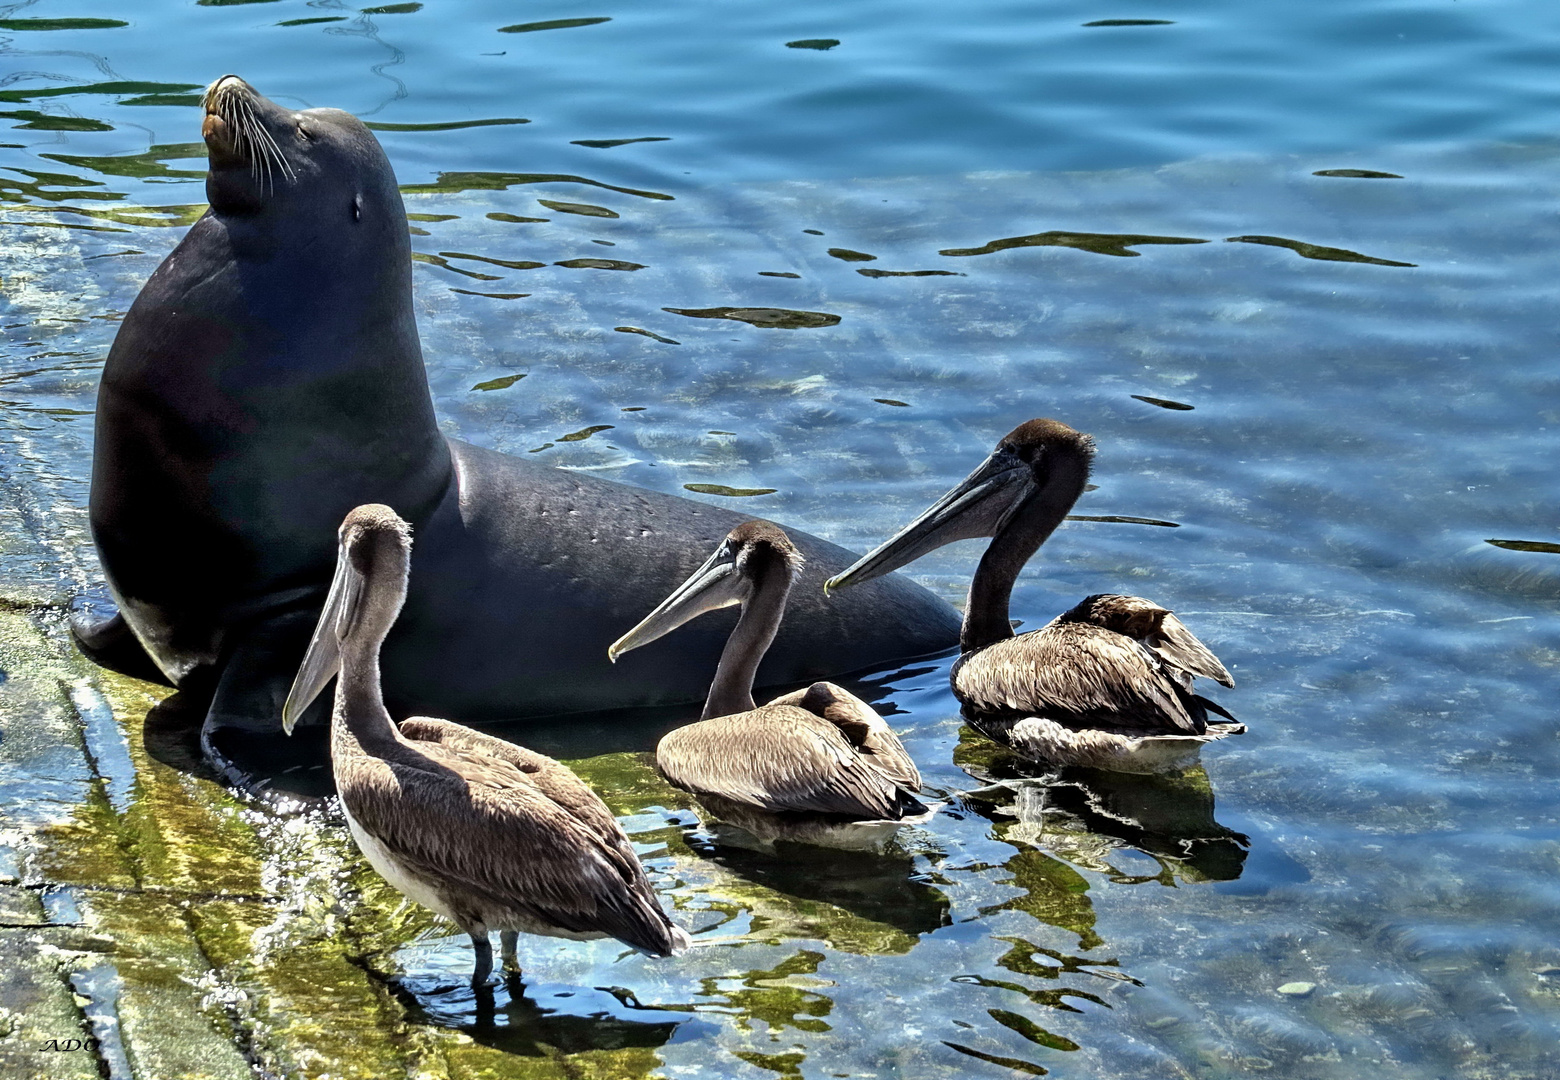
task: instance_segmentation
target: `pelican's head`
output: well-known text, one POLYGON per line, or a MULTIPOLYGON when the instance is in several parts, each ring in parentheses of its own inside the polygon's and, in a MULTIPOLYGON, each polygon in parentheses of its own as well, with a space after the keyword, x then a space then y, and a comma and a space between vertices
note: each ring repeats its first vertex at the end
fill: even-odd
POLYGON ((994 537, 1024 525, 1039 527, 1037 546, 1083 492, 1094 450, 1093 438, 1053 419, 1033 419, 1016 427, 999 441, 995 449, 972 473, 889 540, 825 583, 825 592, 877 578, 947 544, 964 539, 994 537))
POLYGON ((615 663, 620 655, 655 640, 704 613, 735 605, 745 605, 766 582, 782 582, 787 589, 802 569, 804 558, 781 527, 763 520, 752 520, 736 526, 722 541, 710 558, 651 613, 608 648, 608 658, 615 663))
POLYGON ((350 642, 378 646, 396 620, 406 595, 411 546, 410 525, 386 505, 370 504, 352 509, 339 528, 337 568, 318 623, 283 708, 283 729, 290 735, 297 720, 340 669, 342 647, 350 642))

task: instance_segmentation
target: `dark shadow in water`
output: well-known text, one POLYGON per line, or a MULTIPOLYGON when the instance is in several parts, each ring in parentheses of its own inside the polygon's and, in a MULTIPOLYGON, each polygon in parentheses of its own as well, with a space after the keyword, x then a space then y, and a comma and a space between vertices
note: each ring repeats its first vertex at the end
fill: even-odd
POLYGON ((757 497, 775 493, 779 489, 771 488, 738 488, 727 485, 703 483, 691 483, 683 485, 684 489, 697 493, 737 498, 742 497, 757 497))
POLYGON ((1402 179, 1402 175, 1372 170, 1343 168, 1314 171, 1312 175, 1320 177, 1373 179, 1402 179))
POLYGON ((1373 257, 1345 249, 1317 245, 1279 237, 1262 235, 1248 235, 1227 238, 1227 242, 1239 242, 1286 248, 1295 252, 1305 258, 1314 260, 1348 262, 1395 267, 1414 268, 1417 264, 1373 257))
POLYGON ((709 844, 690 834, 690 842, 702 857, 739 877, 798 900, 826 903, 865 920, 892 927, 916 938, 950 924, 950 901, 941 891, 917 877, 910 855, 834 849, 780 841, 776 854, 709 844))
POLYGON ((1182 411, 1192 411, 1195 407, 1191 405, 1172 400, 1143 395, 1133 394, 1131 398, 1169 410, 1182 411))
POLYGON ((629 326, 614 327, 615 332, 638 334, 652 339, 663 344, 674 345, 680 345, 679 341, 662 336, 644 328, 629 326))
POLYGON ((506 190, 511 187, 534 184, 554 184, 569 183, 586 185, 645 198, 670 201, 674 196, 651 191, 617 186, 571 174, 545 174, 457 171, 440 173, 437 180, 430 184, 401 185, 402 194, 422 194, 476 190, 506 190))
POLYGON ((1105 523, 1135 524, 1174 528, 1181 527, 1178 523, 1156 519, 1140 517, 1119 515, 1067 515, 1067 521, 1087 521, 1105 523))
POLYGON ((1034 813, 1058 812, 1072 816, 1094 834, 1113 836, 1139 851, 1181 863, 1205 881, 1233 881, 1241 876, 1250 845, 1250 838, 1215 821, 1215 798, 1206 773, 1199 765, 1183 774, 1145 776, 1088 769, 1064 769, 1056 780, 1046 785, 1034 813))
POLYGON ((1486 539, 1486 543, 1502 549, 1534 553, 1555 553, 1560 554, 1560 544, 1537 541, 1486 539))
POLYGON ((491 118, 486 119, 440 122, 414 123, 364 122, 364 126, 371 130, 393 132, 436 132, 458 130, 480 127, 507 126, 532 123, 528 118, 491 118))
POLYGON ((499 28, 498 33, 523 33, 557 29, 577 28, 601 24, 610 21, 610 17, 577 17, 516 24, 499 28))
POLYGON ((526 985, 520 976, 511 975, 498 987, 472 988, 467 981, 435 976, 400 976, 385 981, 388 988, 406 1010, 408 1021, 463 1031, 478 1043, 512 1054, 530 1057, 632 1048, 654 1048, 666 1045, 680 1025, 694 1019, 683 1013, 640 1004, 630 991, 616 987, 577 987, 560 984, 526 985))
POLYGON ((142 730, 144 747, 152 758, 181 772, 212 777, 212 771, 203 758, 199 741, 200 730, 209 705, 208 696, 176 691, 150 709, 145 717, 142 730))
POLYGON ((734 320, 744 322, 759 328, 788 329, 829 327, 841 322, 841 316, 829 313, 773 308, 752 308, 720 307, 704 309, 677 309, 668 307, 661 310, 693 318, 734 320))
POLYGON ((639 264, 627 261, 596 258, 578 258, 556 262, 552 265, 574 269, 592 269, 626 271, 630 272, 645 268, 645 264, 639 264))
POLYGON ((570 144, 600 149, 608 149, 635 143, 666 141, 671 141, 671 137, 635 137, 637 138, 572 140, 570 144))
POLYGON ((1068 247, 1100 254, 1122 257, 1136 257, 1142 254, 1130 248, 1143 245, 1180 245, 1209 243, 1206 239, 1132 234, 1100 234, 1063 231, 1049 231, 1042 233, 996 240, 976 248, 952 248, 938 251, 942 256, 969 256, 987 254, 1014 248, 1047 246, 1068 247))

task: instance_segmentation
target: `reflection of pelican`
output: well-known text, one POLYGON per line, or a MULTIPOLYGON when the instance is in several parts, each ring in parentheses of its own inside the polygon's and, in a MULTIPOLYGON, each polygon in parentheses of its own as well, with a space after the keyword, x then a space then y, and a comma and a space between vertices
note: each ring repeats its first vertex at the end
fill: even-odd
MULTIPOLYGON (((885 935, 877 947, 882 951, 905 951, 916 939, 952 922, 948 896, 917 873, 913 856, 895 850, 888 853, 837 850, 817 845, 786 845, 783 859, 728 844, 701 852, 706 859, 742 879, 779 894, 763 903, 764 911, 754 910, 753 931, 761 935, 786 918, 781 900, 793 909, 814 927, 806 931, 820 937, 865 938, 865 925, 845 926, 848 917, 901 931, 909 940, 893 949, 898 940, 885 935)), ((710 890, 716 896, 735 891, 729 882, 710 890)), ((837 941, 834 946, 849 951, 863 951, 837 941)))
POLYGON ((669 955, 688 946, 688 936, 666 917, 624 832, 601 800, 568 769, 549 758, 449 722, 414 717, 397 730, 384 706, 379 681, 379 651, 404 602, 410 557, 409 526, 387 507, 370 504, 353 510, 340 527, 337 570, 322 615, 283 710, 283 727, 290 733, 297 718, 338 672, 331 732, 331 757, 341 804, 354 839, 372 866, 402 893, 454 921, 473 941, 476 960, 472 983, 485 983, 492 968, 489 929, 500 929, 505 965, 514 967, 517 931, 580 939, 611 936, 652 955, 669 955))
POLYGON ((955 764, 990 785, 966 796, 972 809, 995 820, 1012 820, 1004 839, 1025 841, 1058 853, 1075 863, 1105 872, 1112 868, 1103 861, 1111 848, 1130 847, 1152 856, 1173 874, 1195 881, 1229 881, 1241 877, 1250 839, 1215 820, 1215 797, 1208 774, 1199 764, 1181 771, 1141 775, 1077 767, 1054 768, 1039 776, 1035 766, 971 734, 955 750, 955 764))
POLYGON ((961 634, 961 654, 951 673, 953 692, 966 706, 990 717, 980 725, 994 737, 1028 756, 1056 762, 1116 767, 1154 751, 1156 741, 1199 743, 1245 731, 1241 724, 1208 723, 1208 711, 1233 719, 1215 703, 1191 692, 1192 679, 1200 675, 1233 686, 1226 668, 1168 610, 1135 596, 1093 595, 1038 630, 1015 637, 1009 619, 1009 598, 1020 569, 1063 520, 1085 487, 1094 450, 1091 438, 1055 420, 1037 419, 1016 427, 972 474, 884 544, 827 583, 829 590, 879 577, 949 542, 978 537, 992 538, 971 583, 961 634))
POLYGON ((820 682, 757 707, 752 696, 754 673, 779 628, 791 585, 802 564, 801 556, 783 531, 769 522, 749 521, 732 530, 705 564, 648 616, 609 648, 609 659, 653 641, 704 612, 739 604, 742 612, 722 654, 700 721, 667 734, 656 747, 656 765, 671 783, 699 795, 711 795, 769 813, 827 814, 850 820, 898 820, 927 810, 911 793, 921 787, 918 770, 889 726, 864 702, 832 683, 820 682))
POLYGON ((463 1031, 478 1042, 509 1053, 527 1057, 604 1052, 627 1058, 626 1065, 649 1066, 631 1069, 634 1075, 655 1070, 661 1063, 647 1051, 665 1045, 680 1025, 693 1019, 681 1011, 640 1004, 627 989, 612 987, 590 989, 569 985, 526 986, 517 976, 510 975, 502 988, 453 986, 436 976, 403 976, 388 980, 388 987, 406 1009, 413 1023, 430 1023, 463 1031))

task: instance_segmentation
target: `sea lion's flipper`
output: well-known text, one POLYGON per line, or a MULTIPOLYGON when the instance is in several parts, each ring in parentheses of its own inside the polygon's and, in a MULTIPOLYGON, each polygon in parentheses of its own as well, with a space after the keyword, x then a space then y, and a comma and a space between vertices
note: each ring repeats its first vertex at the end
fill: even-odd
POLYGON ((123 675, 168 686, 173 685, 147 653, 117 608, 109 608, 113 614, 104 613, 105 603, 95 602, 80 605, 69 617, 70 632, 81 652, 96 664, 123 675))
MULTIPOLYGON (((294 610, 255 627, 234 647, 225 662, 201 730, 200 740, 203 755, 228 783, 253 792, 276 786, 281 773, 322 763, 323 739, 306 737, 301 729, 291 740, 282 733, 282 708, 309 640, 318 613, 294 610)), ((299 728, 310 727, 316 737, 329 718, 332 694, 322 694, 299 720, 299 728)))

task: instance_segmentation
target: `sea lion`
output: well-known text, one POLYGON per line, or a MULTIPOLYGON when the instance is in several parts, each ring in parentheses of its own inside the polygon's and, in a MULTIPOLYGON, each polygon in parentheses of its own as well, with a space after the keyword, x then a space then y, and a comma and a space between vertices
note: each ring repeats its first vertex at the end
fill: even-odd
MULTIPOLYGON (((209 754, 224 731, 263 734, 278 730, 281 706, 332 577, 337 524, 360 503, 386 503, 411 522, 416 536, 408 601, 384 652, 384 693, 392 712, 501 719, 698 701, 729 629, 729 619, 708 620, 675 641, 609 666, 606 647, 690 573, 741 516, 689 500, 534 464, 444 437, 437 427, 413 312, 409 231, 392 166, 372 133, 352 115, 335 109, 287 110, 230 74, 212 84, 204 98, 210 208, 152 275, 124 318, 105 366, 99 391, 90 504, 91 529, 119 615, 77 619, 76 636, 86 654, 118 670, 144 675, 152 666, 175 686, 213 692, 202 736, 209 754)), ((789 617, 759 673, 765 686, 812 680, 944 650, 956 641, 958 620, 951 607, 906 580, 886 580, 826 601, 820 583, 856 558, 840 547, 792 529, 808 563, 789 617)))

